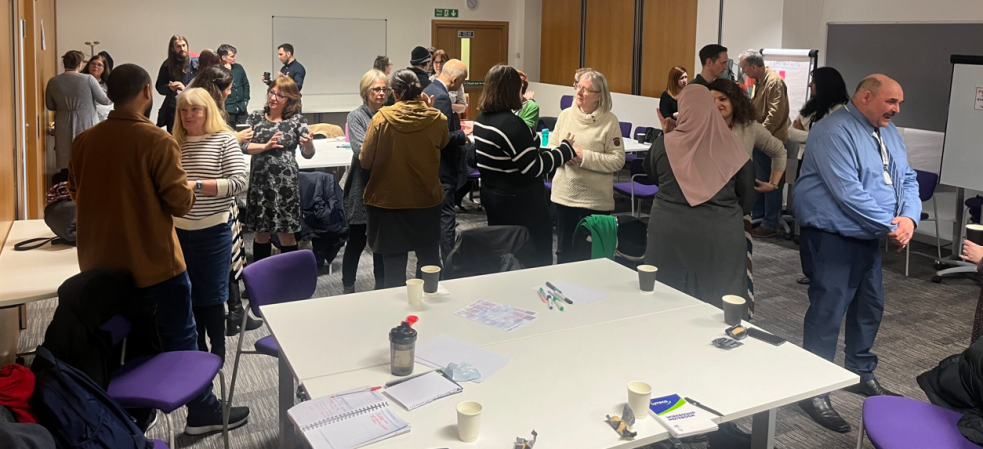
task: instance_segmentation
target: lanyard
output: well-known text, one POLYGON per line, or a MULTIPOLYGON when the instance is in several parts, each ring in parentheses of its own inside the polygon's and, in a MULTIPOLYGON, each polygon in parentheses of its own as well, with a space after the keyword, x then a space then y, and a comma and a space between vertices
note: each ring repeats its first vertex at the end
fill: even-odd
POLYGON ((883 166, 883 173, 886 185, 892 185, 893 183, 889 170, 889 166, 890 162, 888 151, 880 135, 879 130, 875 130, 872 134, 875 139, 878 142, 883 166))

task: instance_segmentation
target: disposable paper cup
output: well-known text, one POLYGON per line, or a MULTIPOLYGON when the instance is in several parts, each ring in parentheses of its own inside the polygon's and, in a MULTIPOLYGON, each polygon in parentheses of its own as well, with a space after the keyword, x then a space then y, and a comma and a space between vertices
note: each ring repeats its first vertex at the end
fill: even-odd
POLYGON ((742 297, 734 295, 726 295, 722 297, 722 303, 724 314, 724 321, 728 326, 732 326, 740 324, 745 315, 747 304, 746 300, 742 297))
POLYGON ((406 281, 408 300, 409 304, 413 305, 418 304, 422 302, 424 282, 422 279, 411 279, 406 281))
POLYGON ((432 294, 437 292, 441 268, 438 266, 431 265, 429 266, 424 266, 421 270, 424 282, 424 292, 432 294))
POLYGON ((974 224, 966 225, 966 239, 978 245, 983 245, 983 225, 974 224))
POLYGON ((635 381, 627 383, 628 395, 628 404, 635 416, 636 420, 646 419, 648 416, 648 412, 651 395, 651 386, 647 383, 639 381, 635 381))
POLYGON ((466 401, 458 404, 456 408, 457 412, 458 431, 460 440, 464 442, 472 442, 478 439, 480 429, 481 415, 483 408, 480 403, 472 401, 466 401))
POLYGON ((639 280, 639 287, 641 291, 648 292, 653 292, 656 280, 658 268, 651 265, 639 265, 637 269, 639 280))

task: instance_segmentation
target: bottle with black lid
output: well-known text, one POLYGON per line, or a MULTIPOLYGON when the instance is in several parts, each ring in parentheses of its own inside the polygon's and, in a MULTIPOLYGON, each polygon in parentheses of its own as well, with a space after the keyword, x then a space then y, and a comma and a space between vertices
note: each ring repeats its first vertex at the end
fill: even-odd
POLYGON ((415 360, 415 344, 417 337, 417 331, 412 328, 410 321, 404 321, 399 325, 391 330, 389 336, 391 347, 391 371, 393 375, 404 376, 411 374, 413 371, 415 360))

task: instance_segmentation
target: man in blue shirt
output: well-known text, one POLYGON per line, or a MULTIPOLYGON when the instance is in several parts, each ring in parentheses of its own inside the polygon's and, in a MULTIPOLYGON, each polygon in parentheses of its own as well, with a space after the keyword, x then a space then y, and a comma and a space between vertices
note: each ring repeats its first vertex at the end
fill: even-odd
MULTIPOLYGON (((841 320, 846 316, 845 367, 861 377, 860 383, 845 390, 866 396, 896 394, 882 387, 873 375, 878 358, 871 350, 883 313, 882 265, 878 238, 885 235, 899 252, 908 244, 922 212, 915 172, 908 165, 904 141, 891 120, 900 110, 904 92, 897 82, 883 75, 870 75, 860 83, 849 104, 817 123, 810 132, 800 176, 795 184, 795 213, 802 227, 800 255, 805 274, 811 279, 809 290, 810 306, 805 316, 803 348, 830 361, 834 360, 841 320)), ((828 395, 802 400, 799 405, 818 423, 832 430, 843 433, 849 432, 850 426, 832 407, 828 395)))

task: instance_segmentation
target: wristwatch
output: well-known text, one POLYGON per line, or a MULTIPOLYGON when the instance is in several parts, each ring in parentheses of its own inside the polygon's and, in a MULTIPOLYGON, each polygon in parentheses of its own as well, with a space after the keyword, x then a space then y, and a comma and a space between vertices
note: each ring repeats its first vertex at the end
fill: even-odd
POLYGON ((203 183, 201 180, 197 180, 195 185, 194 192, 195 194, 200 193, 203 187, 203 183))
POLYGON ((770 183, 770 184, 775 192, 776 191, 780 189, 779 188, 778 184, 774 183, 770 183))

